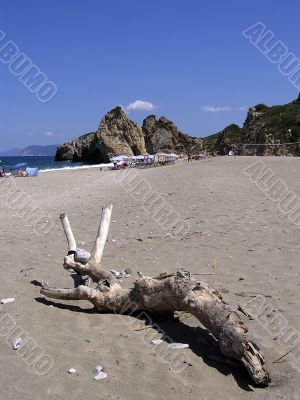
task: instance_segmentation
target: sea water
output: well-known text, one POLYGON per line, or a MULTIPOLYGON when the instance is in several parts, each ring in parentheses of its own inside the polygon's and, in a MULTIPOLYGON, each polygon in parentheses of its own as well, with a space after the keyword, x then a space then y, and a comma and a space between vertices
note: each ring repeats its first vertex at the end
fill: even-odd
POLYGON ((6 172, 9 172, 12 167, 16 164, 21 163, 26 163, 28 167, 33 168, 38 168, 40 172, 57 171, 67 169, 84 169, 94 167, 101 167, 110 166, 110 164, 105 164, 93 165, 85 164, 80 162, 76 163, 73 163, 69 161, 54 161, 54 157, 48 156, 23 156, 1 157, 0 155, 0 168, 4 168, 6 172))

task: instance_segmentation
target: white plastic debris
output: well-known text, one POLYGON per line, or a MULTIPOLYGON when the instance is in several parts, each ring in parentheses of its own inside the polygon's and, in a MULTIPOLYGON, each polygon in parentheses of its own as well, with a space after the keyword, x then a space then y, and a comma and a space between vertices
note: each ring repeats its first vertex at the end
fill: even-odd
POLYGON ((94 379, 97 380, 101 380, 107 378, 107 374, 104 372, 103 371, 103 367, 101 366, 96 366, 94 370, 93 369, 94 379))
POLYGON ((114 270, 110 270, 110 271, 117 279, 121 279, 123 277, 121 272, 114 270))
POLYGON ((21 337, 17 337, 17 338, 13 340, 12 344, 12 348, 15 350, 19 349, 21 345, 21 341, 22 341, 21 337))
POLYGON ((155 340, 151 340, 150 344, 154 345, 158 345, 164 342, 162 341, 164 340, 158 339, 153 339, 155 340))
POLYGON ((77 371, 73 368, 70 368, 68 371, 69 374, 75 374, 76 372, 77 371))
POLYGON ((15 300, 15 298, 5 298, 1 300, 1 304, 6 304, 12 302, 16 301, 15 300))
POLYGON ((94 376, 94 379, 97 380, 102 380, 107 378, 107 374, 104 372, 100 372, 98 375, 94 376))
POLYGON ((189 345, 188 344, 180 343, 170 343, 168 346, 168 348, 173 349, 182 349, 189 348, 189 345))
POLYGON ((131 272, 131 269, 129 268, 125 270, 122 270, 121 272, 114 270, 110 270, 111 273, 118 279, 126 278, 130 276, 129 272, 131 272))

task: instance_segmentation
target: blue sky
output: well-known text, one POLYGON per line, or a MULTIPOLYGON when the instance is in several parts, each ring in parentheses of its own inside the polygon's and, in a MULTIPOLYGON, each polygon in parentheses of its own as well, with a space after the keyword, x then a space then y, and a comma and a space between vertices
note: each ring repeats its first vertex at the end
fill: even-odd
POLYGON ((0 119, 0 150, 34 144, 48 144, 61 143, 97 128, 102 115, 116 105, 126 106, 130 118, 140 123, 147 114, 164 115, 173 121, 182 131, 194 136, 203 136, 217 132, 232 122, 242 125, 247 112, 245 108, 262 102, 269 105, 289 102, 298 96, 297 89, 241 34, 245 29, 259 21, 263 22, 288 49, 300 58, 300 44, 298 34, 300 7, 299 0, 287 0, 283 2, 255 0, 247 1, 153 0, 149 1, 135 0, 0 0, 0 30, 6 34, 5 40, 12 40, 18 47, 58 88, 56 96, 47 103, 42 103, 10 71, 7 64, 0 63, 0 119), (137 99, 147 103, 136 103, 137 99))

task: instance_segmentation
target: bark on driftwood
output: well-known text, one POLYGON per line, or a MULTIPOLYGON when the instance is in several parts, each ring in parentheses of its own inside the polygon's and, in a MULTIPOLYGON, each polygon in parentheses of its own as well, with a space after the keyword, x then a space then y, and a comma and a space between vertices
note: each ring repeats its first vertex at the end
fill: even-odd
POLYGON ((269 381, 269 375, 263 366, 264 362, 262 353, 258 346, 247 338, 247 329, 236 311, 232 310, 224 300, 219 292, 205 283, 195 279, 186 271, 179 271, 173 274, 163 273, 156 277, 152 278, 139 273, 140 278, 136 280, 132 288, 128 289, 122 288, 119 282, 112 273, 101 266, 102 255, 108 234, 112 210, 112 204, 103 208, 98 233, 90 257, 86 263, 76 261, 76 243, 67 216, 61 214, 61 219, 68 243, 69 255, 64 258, 64 269, 71 270, 87 277, 85 284, 72 289, 60 289, 50 288, 44 283, 40 293, 50 298, 68 300, 87 300, 91 302, 97 311, 118 313, 142 311, 146 311, 157 314, 172 313, 176 311, 185 311, 193 315, 211 332, 218 342, 222 353, 227 358, 239 361, 247 370, 254 383, 260 385, 267 385, 269 381))

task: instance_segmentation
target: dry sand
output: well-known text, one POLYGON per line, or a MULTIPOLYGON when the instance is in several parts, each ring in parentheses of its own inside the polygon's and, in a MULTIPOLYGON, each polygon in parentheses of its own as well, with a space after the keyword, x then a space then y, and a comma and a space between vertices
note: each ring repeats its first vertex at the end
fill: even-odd
MULTIPOLYGON (((250 157, 234 158, 225 157, 185 164, 137 171, 191 226, 189 234, 172 237, 156 223, 146 210, 114 179, 119 172, 91 170, 45 173, 36 178, 16 179, 17 184, 55 224, 54 229, 44 237, 34 234, 32 226, 22 219, 11 201, 6 201, 2 182, 0 186, 1 207, 0 212, 0 240, 1 250, 0 273, 0 298, 15 297, 15 303, 0 305, 1 399, 11 400, 60 399, 211 399, 300 399, 299 374, 291 362, 292 357, 287 356, 277 363, 272 363, 291 348, 290 344, 280 345, 276 329, 266 328, 275 315, 287 322, 290 330, 300 331, 299 258, 300 251, 299 242, 300 232, 266 195, 262 192, 242 173, 243 169, 259 159, 250 157), (44 280, 56 287, 72 287, 73 281, 69 273, 61 267, 67 247, 58 217, 61 212, 67 212, 79 244, 88 249, 92 246, 102 206, 110 201, 114 204, 112 223, 103 261, 105 266, 119 270, 130 266, 134 274, 123 283, 130 285, 139 270, 151 276, 163 271, 170 272, 182 267, 194 273, 215 273, 201 277, 214 287, 222 289, 224 298, 234 307, 253 299, 253 293, 261 293, 266 302, 273 309, 248 324, 264 351, 273 382, 268 389, 254 388, 243 370, 235 370, 206 358, 211 354, 220 355, 207 331, 191 329, 198 323, 187 315, 182 316, 183 322, 157 321, 160 326, 173 340, 190 344, 190 349, 183 350, 190 361, 182 373, 175 373, 167 362, 163 362, 149 343, 152 338, 159 336, 154 329, 133 331, 144 323, 131 317, 92 313, 90 304, 86 302, 43 301, 36 286, 30 282, 44 280), (54 360, 54 366, 48 374, 41 376, 11 346, 11 342, 17 335, 16 331, 6 340, 5 333, 7 318, 11 318, 22 329, 54 360), (109 378, 103 381, 93 381, 92 369, 99 364, 104 366, 109 378), (69 375, 67 370, 74 367, 79 374, 69 375)), ((299 158, 261 158, 300 198, 299 158)))

